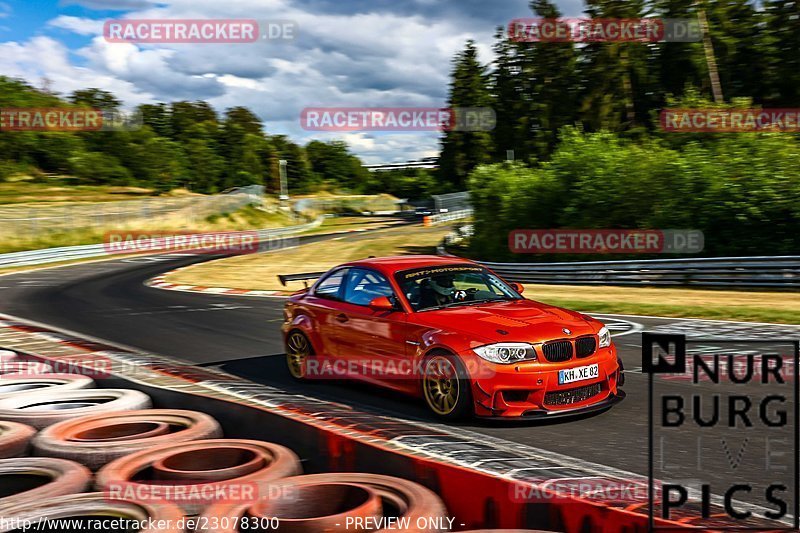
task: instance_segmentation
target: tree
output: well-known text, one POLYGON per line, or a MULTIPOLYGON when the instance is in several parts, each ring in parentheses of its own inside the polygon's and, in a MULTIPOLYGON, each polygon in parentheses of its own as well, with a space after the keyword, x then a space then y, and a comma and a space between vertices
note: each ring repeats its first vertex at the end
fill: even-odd
POLYGON ((75 105, 84 106, 95 109, 101 109, 107 111, 118 111, 123 103, 111 93, 107 91, 95 88, 73 91, 68 100, 75 105))
MULTIPOLYGON (((588 42, 581 51, 581 112, 584 124, 591 131, 607 130, 618 131, 633 128, 648 120, 648 90, 647 49, 641 42, 588 42)), ((641 19, 645 12, 645 0, 586 0, 586 15, 596 19, 641 19)))
POLYGON ((800 107, 800 3, 796 0, 764 0, 763 5, 763 16, 766 20, 762 35, 762 51, 766 59, 760 61, 766 65, 764 98, 767 104, 777 107, 791 108, 800 107))
MULTIPOLYGON (((445 132, 441 141, 442 149, 439 161, 439 176, 452 184, 458 189, 465 187, 467 176, 477 165, 490 162, 492 155, 492 141, 490 133, 485 131, 460 131, 456 127, 445 132)), ((450 93, 448 100, 448 108, 456 111, 460 108, 484 108, 491 107, 492 101, 485 67, 478 61, 478 52, 474 41, 470 40, 463 51, 455 58, 453 71, 451 76, 450 93)))
POLYGON ((138 107, 137 110, 142 116, 143 124, 151 128, 158 136, 168 138, 174 138, 174 133, 172 128, 170 111, 165 103, 159 103, 157 104, 145 104, 138 107))
MULTIPOLYGON (((667 42, 651 45, 652 53, 650 57, 651 67, 657 79, 657 94, 654 102, 655 106, 662 106, 667 95, 676 96, 680 95, 689 87, 704 89, 707 94, 711 94, 707 65, 702 42, 667 42)), ((697 19, 697 0, 655 0, 654 5, 655 15, 667 19, 697 19)))
POLYGON ((349 152, 347 145, 341 141, 333 141, 325 143, 318 141, 311 141, 305 148, 312 172, 316 175, 316 181, 323 182, 352 191, 359 191, 363 189, 368 178, 360 160, 349 152))
POLYGON ((129 170, 122 166, 118 160, 112 156, 96 152, 89 152, 75 155, 70 160, 71 172, 82 182, 88 184, 97 184, 130 185, 134 182, 129 170))
POLYGON ((762 30, 765 15, 749 0, 728 0, 724 2, 710 2, 706 0, 700 0, 699 4, 705 9, 707 16, 724 98, 728 100, 738 97, 748 97, 759 103, 764 101, 766 87, 763 81, 765 77, 767 65, 762 30))
MULTIPOLYGON (((290 191, 295 192, 308 192, 320 184, 314 173, 311 171, 310 164, 304 149, 291 141, 284 135, 276 135, 269 138, 275 151, 276 159, 287 161, 287 178, 290 191)), ((277 165, 271 169, 271 174, 273 183, 277 183, 279 178, 277 165)))

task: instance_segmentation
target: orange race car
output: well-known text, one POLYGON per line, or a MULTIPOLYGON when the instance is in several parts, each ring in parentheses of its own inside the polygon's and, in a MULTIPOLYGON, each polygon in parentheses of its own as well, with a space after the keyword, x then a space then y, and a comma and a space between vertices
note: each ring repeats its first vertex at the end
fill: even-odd
POLYGON ((296 379, 353 378, 422 397, 435 415, 452 420, 472 414, 489 417, 547 417, 603 409, 622 399, 623 369, 607 328, 600 321, 580 313, 523 298, 520 284, 508 283, 482 265, 460 258, 429 256, 370 258, 345 264, 322 273, 282 276, 282 281, 320 278, 310 287, 293 294, 285 305, 283 329, 288 367, 296 379))

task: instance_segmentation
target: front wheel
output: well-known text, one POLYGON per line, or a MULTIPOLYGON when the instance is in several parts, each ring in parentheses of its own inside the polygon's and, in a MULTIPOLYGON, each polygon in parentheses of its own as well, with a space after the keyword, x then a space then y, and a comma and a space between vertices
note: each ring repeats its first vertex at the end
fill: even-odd
POLYGON ((314 355, 312 346, 306 335, 299 331, 293 331, 287 336, 286 343, 286 358, 288 370, 293 378, 297 380, 305 380, 306 376, 307 364, 308 358, 314 355))
POLYGON ((457 356, 441 353, 430 356, 425 362, 422 387, 425 400, 428 406, 435 415, 446 420, 458 420, 466 418, 473 410, 469 379, 463 365, 457 356))

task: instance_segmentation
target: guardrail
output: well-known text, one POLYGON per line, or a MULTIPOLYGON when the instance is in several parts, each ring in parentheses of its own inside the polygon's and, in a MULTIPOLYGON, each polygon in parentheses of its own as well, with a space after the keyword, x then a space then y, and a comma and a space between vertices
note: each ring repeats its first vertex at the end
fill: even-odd
POLYGON ((509 281, 533 284, 598 285, 673 286, 763 288, 800 289, 800 256, 764 256, 760 257, 742 257, 640 260, 597 262, 552 263, 505 263, 481 262, 486 266, 509 281))
MULTIPOLYGON (((84 245, 17 252, 0 255, 0 269, 22 266, 27 266, 68 261, 79 259, 85 259, 122 254, 111 253, 107 250, 107 246, 103 244, 84 245)), ((320 217, 312 222, 305 224, 281 228, 267 229, 256 231, 260 242, 270 238, 298 233, 317 227, 322 223, 324 217, 320 217)))

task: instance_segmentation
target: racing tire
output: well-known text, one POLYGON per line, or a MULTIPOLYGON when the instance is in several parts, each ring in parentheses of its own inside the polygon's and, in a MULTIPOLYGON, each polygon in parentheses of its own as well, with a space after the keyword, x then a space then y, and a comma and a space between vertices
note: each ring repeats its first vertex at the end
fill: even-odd
POLYGON ((306 372, 307 368, 306 363, 309 357, 313 357, 315 353, 313 346, 305 333, 296 329, 289 332, 286 338, 285 345, 286 361, 289 372, 292 378, 297 381, 307 381, 306 372))
MULTIPOLYGON (((209 523, 217 523, 220 527, 204 531, 208 533, 238 533, 245 530, 235 527, 241 518, 257 521, 273 518, 279 520, 281 529, 291 521, 297 511, 306 517, 325 519, 330 509, 323 509, 331 503, 325 497, 317 507, 309 508, 309 502, 320 495, 313 490, 324 485, 348 485, 365 490, 371 495, 377 495, 381 502, 380 516, 398 516, 408 518, 409 527, 401 530, 407 533, 425 533, 439 530, 426 528, 420 519, 447 517, 447 512, 444 504, 438 495, 426 487, 408 480, 384 475, 353 473, 334 473, 307 475, 288 478, 269 484, 269 497, 257 503, 219 503, 208 506, 198 523, 208 519, 209 523), (281 502, 281 495, 285 495, 287 501, 281 502), (422 523, 422 528, 417 526, 422 523)), ((343 514, 365 511, 364 506, 359 508, 351 503, 349 510, 332 516, 341 518, 343 514)), ((324 529, 308 527, 312 524, 304 524, 305 528, 291 529, 298 531, 321 531, 324 529)), ((348 531, 343 522, 339 527, 332 527, 324 531, 348 531)), ((385 533, 398 530, 382 529, 375 533, 385 533)))
POLYGON ((63 459, 49 458, 14 458, 0 460, 0 516, 7 519, 8 515, 4 510, 10 507, 22 504, 40 504, 58 496, 80 493, 89 488, 91 481, 91 472, 85 467, 77 463, 63 459))
POLYGON ((3 459, 22 456, 26 454, 31 440, 36 433, 35 428, 22 424, 11 422, 0 421, 0 459, 3 459))
POLYGON ((61 421, 92 414, 139 410, 151 408, 151 400, 147 395, 139 391, 130 389, 84 389, 78 390, 33 392, 0 400, 0 420, 12 421, 29 425, 41 429, 61 421))
POLYGON ((0 525, 0 532, 4 533, 12 531, 21 523, 28 523, 45 525, 49 521, 61 520, 86 526, 86 530, 103 519, 119 524, 129 520, 144 525, 144 529, 135 529, 140 533, 184 533, 185 516, 178 506, 164 502, 153 504, 125 499, 117 499, 105 493, 85 493, 68 495, 44 500, 34 500, 0 509, 7 527, 0 525), (148 526, 149 524, 158 525, 157 528, 148 526))
POLYGON ((463 420, 474 414, 474 408, 468 373, 459 357, 446 352, 440 351, 428 355, 424 360, 422 380, 422 389, 423 397, 430 411, 438 418, 449 421, 463 420))
POLYGON ((46 374, 38 376, 21 376, 17 377, 9 376, 4 376, 0 381, 0 400, 11 397, 27 394, 42 392, 50 392, 68 390, 74 390, 94 388, 95 384, 91 378, 84 376, 72 374, 46 374))
MULTIPOLYGON (((106 491, 111 487, 130 486, 143 488, 169 485, 188 485, 198 494, 204 493, 206 488, 218 493, 247 486, 256 487, 252 499, 241 493, 237 500, 251 501, 266 493, 269 483, 302 473, 300 461, 296 454, 286 447, 264 441, 231 439, 212 439, 159 446, 124 456, 106 465, 97 472, 95 483, 98 490, 106 491)), ((210 502, 190 498, 176 502, 190 515, 199 514, 210 502)))
POLYGON ((157 409, 95 414, 59 422, 44 429, 32 440, 35 455, 63 458, 75 461, 95 470, 123 456, 160 445, 219 438, 223 435, 219 424, 213 417, 200 412, 181 410, 157 409))

